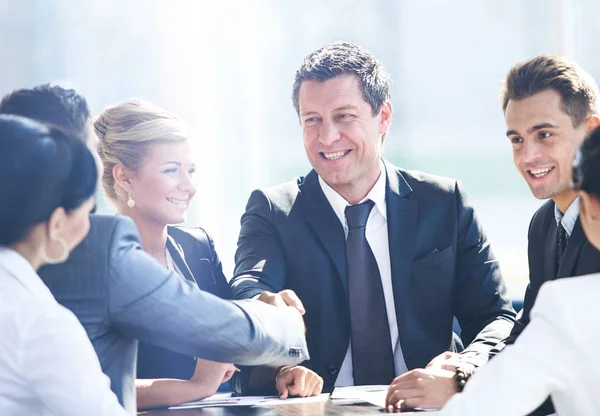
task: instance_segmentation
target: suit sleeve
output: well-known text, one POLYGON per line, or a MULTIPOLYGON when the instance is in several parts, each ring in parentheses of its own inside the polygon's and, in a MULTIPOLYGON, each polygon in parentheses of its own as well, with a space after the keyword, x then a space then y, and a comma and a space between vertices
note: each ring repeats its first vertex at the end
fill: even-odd
POLYGON ((542 288, 537 304, 532 313, 532 320, 516 342, 488 364, 477 371, 466 386, 463 393, 455 395, 447 404, 440 414, 447 415, 486 415, 527 414, 535 409, 552 393, 563 389, 570 384, 573 373, 571 369, 575 366, 575 357, 573 352, 577 350, 574 339, 562 326, 560 318, 564 313, 560 307, 559 297, 554 289, 546 286, 542 288))
MULTIPOLYGON (((524 302, 522 310, 518 313, 517 317, 508 337, 504 339, 490 350, 489 355, 489 359, 493 358, 499 353, 508 345, 512 345, 528 324, 530 320, 530 314, 533 307, 538 290, 534 290, 531 281, 531 270, 530 273, 530 283, 527 285, 524 297, 524 302)), ((535 214, 530 223, 528 231, 529 256, 531 256, 532 246, 531 248, 533 226, 535 219, 535 214)))
POLYGON ((273 364, 296 364, 308 358, 302 319, 294 308, 278 308, 259 302, 250 300, 234 302, 223 300, 199 289, 195 283, 178 278, 144 252, 141 248, 136 228, 129 219, 118 222, 114 229, 109 252, 109 307, 112 324, 128 336, 187 355, 216 361, 231 362, 248 365, 273 364))
POLYGON ((278 233, 273 222, 270 202, 264 193, 257 190, 252 193, 247 204, 246 211, 241 218, 241 227, 235 259, 236 264, 233 278, 231 282, 233 299, 242 299, 251 298, 264 291, 279 292, 285 288, 285 261, 278 233))
POLYGON ((497 261, 492 253, 490 245, 476 216, 473 209, 466 200, 466 196, 461 189, 461 185, 457 181, 455 192, 457 203, 458 223, 457 246, 457 283, 455 301, 455 314, 461 326, 461 337, 466 347, 464 353, 468 355, 471 362, 477 366, 487 362, 489 351, 509 334, 515 318, 515 313, 507 296, 506 288, 497 261))

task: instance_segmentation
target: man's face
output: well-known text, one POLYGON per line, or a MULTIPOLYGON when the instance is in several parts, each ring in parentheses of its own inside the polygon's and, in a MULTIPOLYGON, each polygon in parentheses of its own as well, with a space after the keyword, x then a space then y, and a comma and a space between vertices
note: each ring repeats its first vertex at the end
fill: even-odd
POLYGON ((562 98, 559 93, 554 90, 550 89, 538 93, 530 97, 519 100, 510 100, 505 111, 505 119, 507 127, 507 135, 512 144, 514 164, 525 179, 535 197, 539 199, 551 198, 555 199, 571 192, 570 185, 572 173, 572 160, 577 149, 586 135, 586 124, 585 120, 580 126, 573 127, 572 118, 561 109, 562 98))
POLYGON ((347 199, 345 195, 358 193, 366 195, 378 178, 380 173, 379 161, 382 147, 382 136, 387 130, 391 120, 392 109, 390 101, 386 101, 377 115, 373 117, 371 106, 364 100, 359 79, 353 75, 342 75, 324 82, 312 81, 303 81, 299 91, 299 100, 300 120, 306 154, 313 168, 326 183, 347 199))

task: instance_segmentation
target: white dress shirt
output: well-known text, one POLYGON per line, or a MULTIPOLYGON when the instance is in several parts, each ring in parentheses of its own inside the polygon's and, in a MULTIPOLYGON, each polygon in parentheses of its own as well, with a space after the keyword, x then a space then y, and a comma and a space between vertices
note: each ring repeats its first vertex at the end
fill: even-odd
MULTIPOLYGON (((385 192, 386 192, 386 172, 384 164, 380 161, 381 173, 376 183, 365 198, 361 202, 371 199, 375 205, 371 211, 366 226, 366 238, 376 260, 382 282, 386 309, 390 331, 391 341, 394 356, 395 374, 397 376, 406 372, 407 368, 400 345, 393 293, 388 234, 385 192)), ((343 227, 346 238, 348 234, 348 227, 345 215, 345 208, 350 204, 339 194, 328 185, 319 176, 319 183, 327 199, 343 227)), ((351 345, 351 340, 347 351, 334 386, 345 386, 354 385, 351 345)))
POLYGON ((557 223, 557 227, 561 222, 566 233, 567 239, 569 238, 571 234, 579 215, 579 197, 578 195, 570 205, 563 215, 555 204, 554 209, 555 219, 557 223))
POLYGON ((600 415, 600 367, 597 360, 600 341, 600 315, 598 309, 598 295, 600 291, 600 274, 551 281, 543 284, 531 313, 531 321, 513 345, 507 347, 504 351, 475 373, 467 384, 463 393, 455 395, 441 411, 441 415, 479 415, 494 416, 525 415, 537 408, 550 395, 558 415, 600 415))
POLYGON ((0 245, 0 415, 127 415, 110 389, 109 379, 102 372, 97 356, 83 328, 77 319, 69 310, 58 304, 47 287, 43 283, 28 261, 15 251, 0 245))

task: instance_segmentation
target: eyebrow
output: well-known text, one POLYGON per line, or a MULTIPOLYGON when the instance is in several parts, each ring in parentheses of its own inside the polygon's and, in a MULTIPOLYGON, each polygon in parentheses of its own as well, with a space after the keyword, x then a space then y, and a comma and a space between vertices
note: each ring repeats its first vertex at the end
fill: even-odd
POLYGON ((183 165, 179 162, 175 161, 166 161, 168 162, 164 162, 160 165, 173 164, 174 164, 178 166, 182 166, 183 165))
MULTIPOLYGON (((543 129, 550 128, 555 128, 559 127, 559 125, 550 123, 548 122, 544 122, 546 123, 541 123, 533 126, 528 129, 527 129, 526 133, 531 134, 536 131, 543 129)), ((507 136, 516 135, 519 133, 515 130, 508 130, 506 133, 507 136)))
MULTIPOLYGON (((338 107, 333 110, 334 112, 337 111, 352 109, 354 109, 355 110, 359 108, 355 105, 350 104, 346 105, 345 105, 338 107)), ((317 115, 319 114, 315 111, 309 111, 301 113, 301 116, 304 117, 310 115, 317 115)))

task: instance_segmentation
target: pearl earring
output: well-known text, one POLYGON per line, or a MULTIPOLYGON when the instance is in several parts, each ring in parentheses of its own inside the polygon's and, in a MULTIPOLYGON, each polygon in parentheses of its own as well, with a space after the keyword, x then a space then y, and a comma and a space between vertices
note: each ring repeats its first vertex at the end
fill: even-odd
POLYGON ((135 206, 135 202, 133 198, 132 199, 132 194, 131 189, 128 193, 127 207, 132 208, 135 206))

